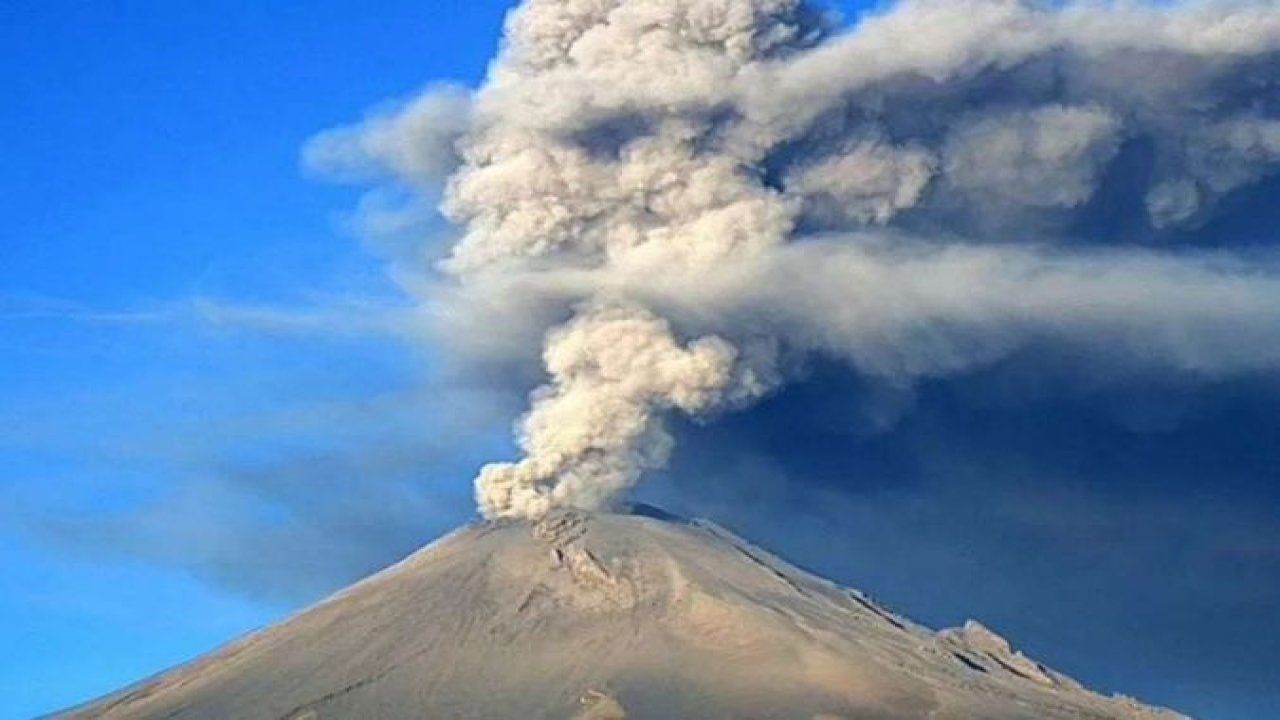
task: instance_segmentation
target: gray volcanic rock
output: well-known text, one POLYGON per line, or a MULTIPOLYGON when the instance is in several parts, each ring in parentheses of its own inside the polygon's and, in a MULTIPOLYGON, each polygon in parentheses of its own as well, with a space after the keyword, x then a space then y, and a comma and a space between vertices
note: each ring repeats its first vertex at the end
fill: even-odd
POLYGON ((654 512, 623 515, 562 511, 537 522, 485 522, 462 529, 282 623, 118 693, 59 715, 64 718, 321 720, 325 718, 402 719, 656 718, 920 719, 1180 718, 1125 698, 1103 697, 1015 651, 1003 638, 975 623, 938 634, 901 618, 854 590, 844 589, 786 564, 709 523, 680 521, 654 512))

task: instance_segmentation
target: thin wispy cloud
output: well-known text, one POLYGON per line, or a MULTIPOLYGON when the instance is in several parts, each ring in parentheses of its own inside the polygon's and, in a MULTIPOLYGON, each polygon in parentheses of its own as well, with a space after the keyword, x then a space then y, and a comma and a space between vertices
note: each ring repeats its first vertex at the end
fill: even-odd
POLYGON ((347 336, 410 336, 422 322, 414 318, 421 313, 412 307, 380 300, 344 297, 317 297, 315 302, 302 305, 253 304, 232 300, 204 297, 154 303, 146 307, 129 309, 105 309, 58 298, 9 297, 0 299, 0 323, 53 322, 99 325, 202 327, 272 334, 288 334, 338 337, 347 336))

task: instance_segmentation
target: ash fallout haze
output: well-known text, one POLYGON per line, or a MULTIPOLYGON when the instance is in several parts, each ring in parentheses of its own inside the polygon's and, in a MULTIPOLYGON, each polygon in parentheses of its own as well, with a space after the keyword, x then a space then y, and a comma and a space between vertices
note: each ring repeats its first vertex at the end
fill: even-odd
MULTIPOLYGON (((72 705, 178 662, 399 559, 479 511, 482 523, 246 645, 244 656, 271 668, 296 662, 270 648, 291 643, 351 651, 314 628, 362 603, 387 602, 387 623, 422 622, 394 589, 445 577, 479 583, 481 544, 519 579, 478 592, 475 606, 534 583, 571 606, 586 597, 524 561, 543 541, 576 581, 588 575, 604 606, 677 611, 692 586, 768 644, 807 654, 803 639, 741 619, 777 607, 806 628, 867 622, 870 646, 943 689, 966 672, 900 649, 913 643, 1047 679, 1066 707, 1117 717, 1119 711, 976 626, 936 636, 836 592, 717 528, 625 515, 635 499, 711 519, 819 574, 875 592, 907 615, 940 627, 975 615, 1091 689, 1122 692, 1202 718, 1271 718, 1280 714, 1280 113, 1280 6, 1259 0, 1116 1, 918 0, 836 6, 798 0, 530 0, 517 4, 391 3, 376 12, 337 0, 303 11, 224 0, 214 18, 149 7, 107 17, 7 7, 9 42, 33 70, 9 70, 19 111, 1 127, 15 153, 0 291, 5 429, 0 430, 0 553, 17 568, 0 586, 0 667, 19 718, 72 705), (36 41, 41 32, 78 39, 115 61, 95 70, 36 41), (755 584, 760 566, 789 583, 786 598, 755 584), (150 603, 196 606, 182 617, 123 608, 150 603), (73 112, 89 100, 99 101, 100 128, 73 112), (756 564, 701 569, 715 553, 756 564), (330 185, 291 179, 300 145, 303 172, 330 185), (127 85, 140 100, 106 103, 127 85), (670 582, 655 557, 680 570, 670 582)), ((1058 705, 987 668, 982 693, 1058 705)), ((868 680, 902 718, 918 687, 868 680)), ((701 614, 676 626, 687 644, 711 630, 701 614)), ((977 709, 979 700, 942 689, 936 707, 977 709)))

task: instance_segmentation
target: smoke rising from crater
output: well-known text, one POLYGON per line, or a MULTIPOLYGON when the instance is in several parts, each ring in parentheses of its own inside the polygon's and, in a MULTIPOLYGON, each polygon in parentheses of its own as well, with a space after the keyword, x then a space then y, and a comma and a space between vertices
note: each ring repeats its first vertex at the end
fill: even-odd
POLYGON ((538 342, 546 378, 516 432, 524 458, 483 468, 476 485, 481 511, 488 517, 535 517, 556 506, 603 507, 669 456, 674 440, 662 427, 667 412, 706 418, 750 403, 786 381, 791 370, 816 353, 897 385, 972 370, 1030 345, 1070 345, 1096 370, 1132 366, 1209 376, 1280 370, 1280 270, 1272 238, 1204 237, 1222 204, 1275 175, 1280 165, 1280 8, 1262 2, 1072 3, 1059 7, 1013 0, 903 0, 842 31, 822 8, 796 0, 528 0, 509 15, 502 47, 483 85, 471 93, 452 86, 430 89, 401 108, 319 136, 305 153, 311 165, 348 176, 379 170, 393 182, 431 193, 443 186, 442 210, 460 232, 424 298, 459 351, 525 354, 538 342))

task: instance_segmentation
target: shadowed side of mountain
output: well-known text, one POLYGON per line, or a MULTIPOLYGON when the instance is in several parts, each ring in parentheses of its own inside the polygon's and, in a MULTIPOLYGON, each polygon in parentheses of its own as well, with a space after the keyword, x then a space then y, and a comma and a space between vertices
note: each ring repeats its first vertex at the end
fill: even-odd
POLYGON ((792 567, 709 523, 681 520, 652 507, 625 514, 554 513, 538 522, 487 522, 460 530, 288 620, 189 663, 57 717, 199 720, 228 717, 271 720, 455 718, 846 718, 871 719, 928 718, 1178 718, 1123 698, 1105 698, 1017 652, 1003 638, 975 623, 939 634, 911 623, 864 596, 792 567))

